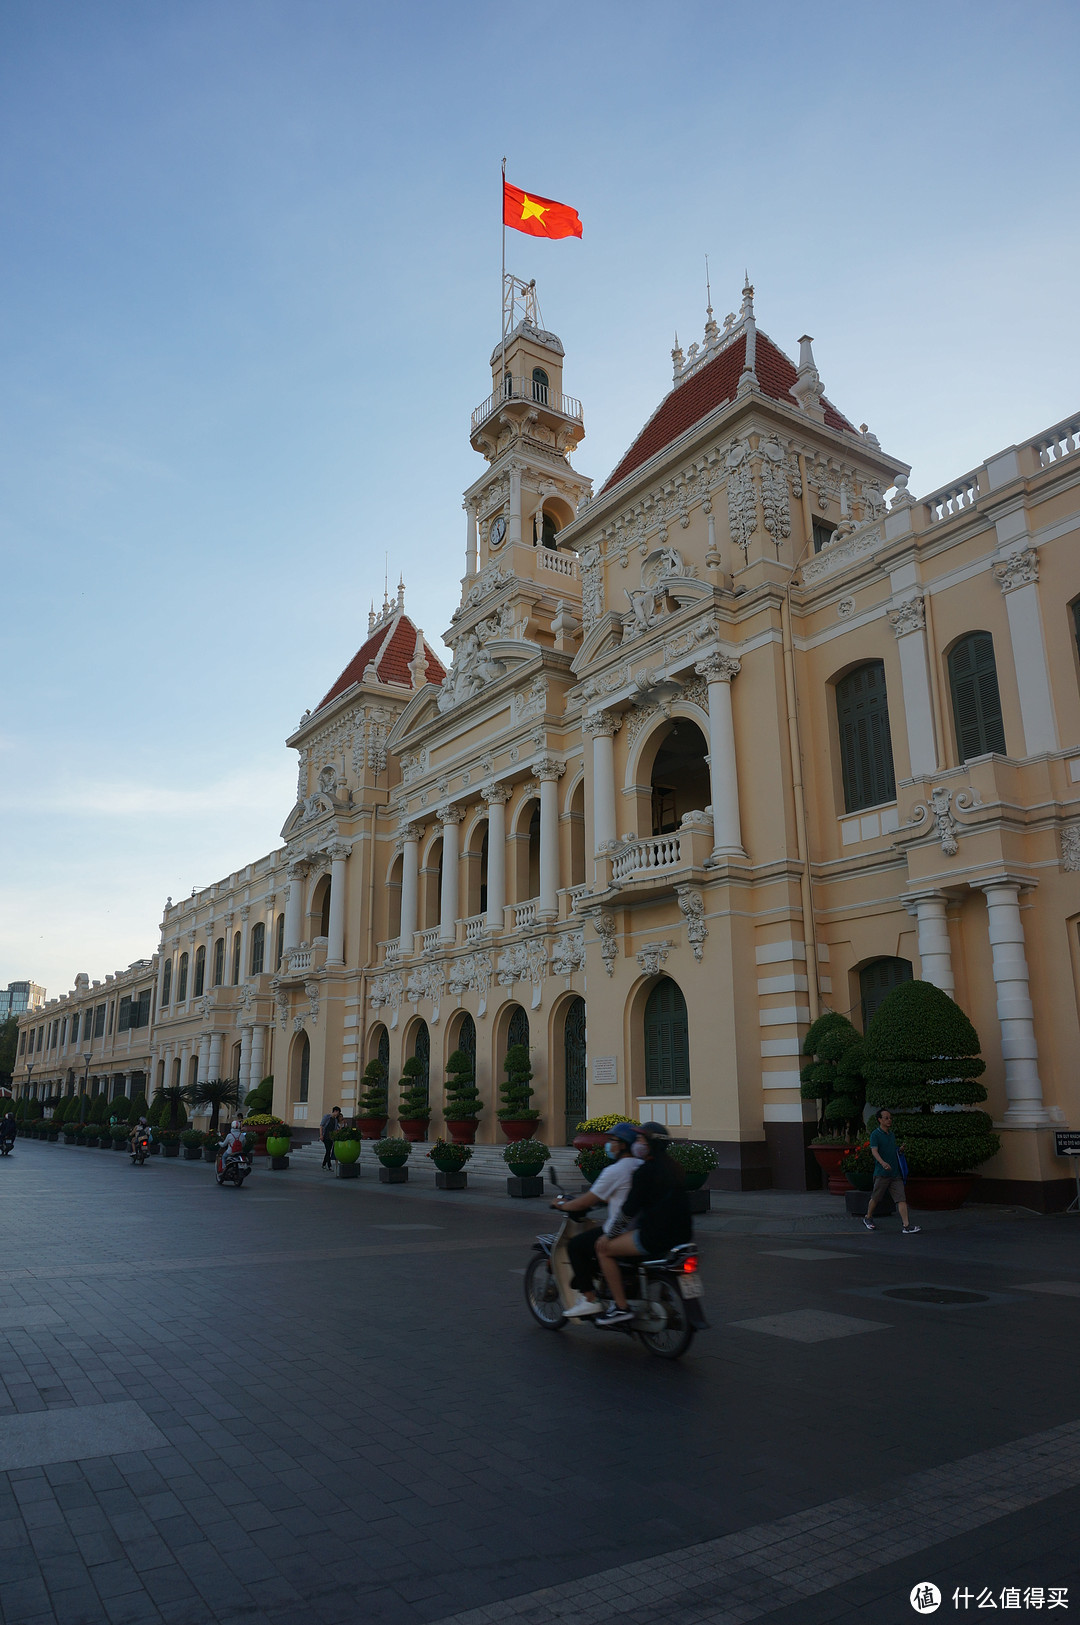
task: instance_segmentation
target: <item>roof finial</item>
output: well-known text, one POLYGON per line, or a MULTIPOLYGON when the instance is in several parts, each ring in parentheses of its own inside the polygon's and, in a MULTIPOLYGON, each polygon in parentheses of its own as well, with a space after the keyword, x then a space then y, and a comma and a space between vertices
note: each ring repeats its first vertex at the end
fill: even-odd
POLYGON ((756 326, 753 305, 754 290, 746 271, 744 278, 743 297, 740 311, 745 333, 745 351, 744 364, 739 382, 740 392, 757 386, 756 369, 756 326))
POLYGON ((427 661, 425 643, 422 630, 418 628, 416 632, 413 657, 409 664, 411 682, 414 689, 418 689, 424 686, 427 681, 427 661))
POLYGON ((711 304, 711 291, 708 254, 705 255, 707 303, 705 334, 706 347, 710 349, 718 342, 718 328, 714 316, 713 308, 711 304))
POLYGON ((397 590, 396 609, 401 612, 404 608, 404 597, 405 587, 403 575, 399 575, 399 580, 397 590))
POLYGON ((800 337, 800 363, 796 379, 790 390, 804 412, 820 421, 824 421, 824 412, 821 402, 823 387, 812 350, 813 338, 805 334, 800 337))
POLYGON ((679 383, 683 374, 685 363, 684 353, 679 343, 677 330, 675 336, 675 343, 671 353, 673 368, 673 384, 679 383))

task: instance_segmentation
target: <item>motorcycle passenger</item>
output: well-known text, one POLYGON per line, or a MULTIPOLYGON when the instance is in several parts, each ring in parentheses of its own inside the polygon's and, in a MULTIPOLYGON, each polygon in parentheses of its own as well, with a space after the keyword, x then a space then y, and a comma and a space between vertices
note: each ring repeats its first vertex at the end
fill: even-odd
POLYGON ((221 1147, 219 1166, 223 1169, 230 1160, 243 1154, 244 1139, 240 1117, 233 1119, 228 1133, 221 1147))
POLYGON ((571 1236, 567 1244, 567 1251, 573 1270, 571 1283, 578 1293, 578 1301, 565 1311, 566 1319, 583 1318, 599 1314, 600 1308, 594 1287, 597 1264, 596 1247, 601 1236, 615 1234, 620 1227, 623 1203, 638 1165, 631 1152, 639 1130, 627 1123, 620 1123, 610 1130, 604 1148, 609 1161, 589 1190, 569 1200, 560 1195, 551 1203, 560 1212, 580 1212, 602 1203, 608 1203, 608 1213, 604 1225, 581 1231, 571 1236))
POLYGON ((149 1141, 153 1138, 146 1117, 141 1115, 138 1121, 129 1134, 129 1149, 134 1152, 139 1140, 144 1137, 149 1141))
POLYGON ((615 1304, 595 1322, 600 1327, 620 1324, 632 1319, 618 1262, 620 1258, 661 1257, 674 1247, 692 1240, 692 1222, 681 1169, 667 1156, 668 1132, 664 1125, 650 1121, 639 1128, 631 1153, 639 1162, 621 1213, 632 1225, 625 1233, 613 1237, 603 1236, 597 1242, 597 1256, 615 1304))
POLYGON ((13 1145, 17 1136, 18 1130, 17 1120, 9 1108, 0 1124, 0 1140, 9 1145, 13 1145))

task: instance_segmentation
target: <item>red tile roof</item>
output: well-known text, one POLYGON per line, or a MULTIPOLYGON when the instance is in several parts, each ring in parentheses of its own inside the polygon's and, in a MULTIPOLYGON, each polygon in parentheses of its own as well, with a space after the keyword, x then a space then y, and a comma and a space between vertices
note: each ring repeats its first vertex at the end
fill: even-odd
MULTIPOLYGON (((739 335, 731 345, 667 395, 602 487, 602 495, 718 407, 734 400, 745 357, 745 335, 739 335)), ((755 369, 759 385, 764 394, 795 407, 799 403, 789 391, 797 376, 797 368, 760 329, 757 333, 755 369)), ((854 426, 823 397, 825 423, 829 428, 854 431, 854 426)))
MULTIPOLYGON (((417 629, 406 614, 400 612, 389 625, 382 626, 369 637, 315 709, 320 710, 356 683, 360 683, 369 664, 374 663, 378 680, 411 688, 412 681, 409 665, 414 657, 417 629)), ((429 683, 441 684, 446 674, 444 668, 425 641, 426 675, 429 683)))

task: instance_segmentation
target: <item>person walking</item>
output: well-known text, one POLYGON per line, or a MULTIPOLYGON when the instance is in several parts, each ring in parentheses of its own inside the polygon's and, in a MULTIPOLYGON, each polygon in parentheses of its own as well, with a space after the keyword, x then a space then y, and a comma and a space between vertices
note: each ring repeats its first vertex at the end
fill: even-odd
POLYGON ((863 1221, 865 1228, 871 1231, 877 1229, 871 1219, 875 1208, 885 1194, 891 1195, 901 1217, 904 1235, 920 1233, 921 1227, 910 1223, 904 1180, 906 1171, 895 1136, 892 1132, 892 1112, 884 1107, 876 1112, 878 1126, 870 1135, 870 1150, 875 1163, 873 1188, 863 1221))
POLYGON ((324 1146, 324 1157, 321 1166, 332 1170, 332 1165, 334 1158, 334 1132, 343 1125, 343 1118, 340 1106, 336 1106, 322 1118, 320 1126, 320 1133, 324 1146))

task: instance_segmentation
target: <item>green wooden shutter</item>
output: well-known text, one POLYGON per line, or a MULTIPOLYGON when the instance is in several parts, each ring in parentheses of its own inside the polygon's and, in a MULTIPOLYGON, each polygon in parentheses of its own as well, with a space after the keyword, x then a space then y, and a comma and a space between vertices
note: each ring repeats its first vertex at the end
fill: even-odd
POLYGON ((883 958, 866 965, 860 972, 860 987, 864 1033, 887 994, 895 987, 912 979, 912 967, 910 962, 899 958, 883 958))
POLYGON ((947 658, 959 757, 964 760, 991 752, 1005 753, 1006 747, 992 636, 989 632, 979 631, 970 634, 954 647, 947 658))
POLYGON ((653 989, 647 1001, 644 1018, 645 1080, 647 1096, 686 1095, 690 1093, 688 1022, 685 1000, 677 984, 669 978, 663 978, 653 989))
POLYGON ((876 660, 856 668, 836 685, 836 700, 845 806, 847 813, 896 799, 884 664, 876 660))

